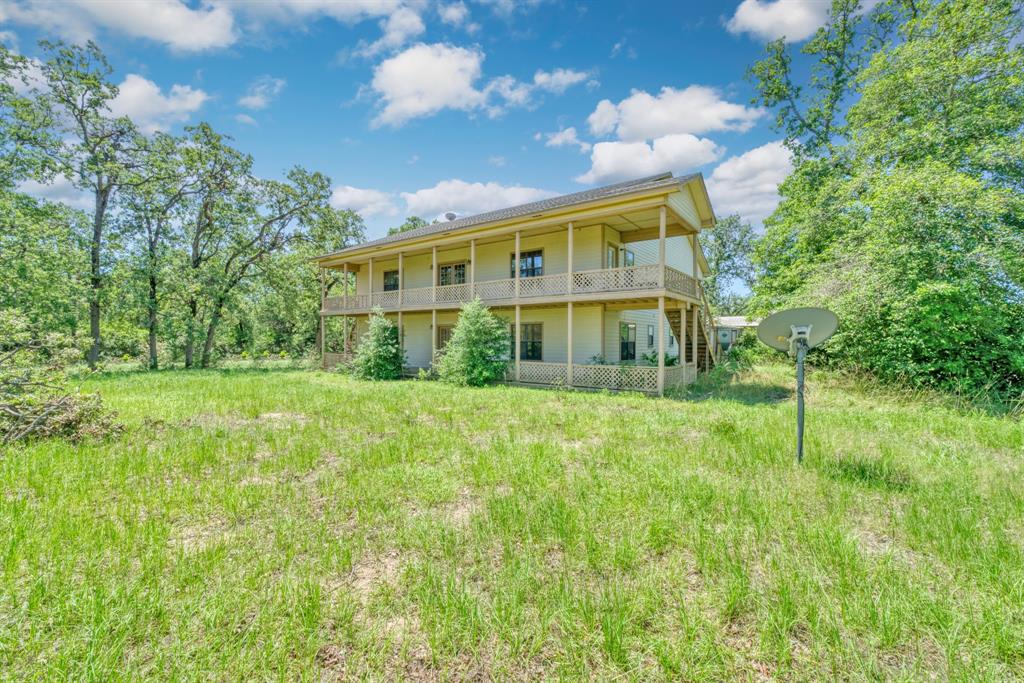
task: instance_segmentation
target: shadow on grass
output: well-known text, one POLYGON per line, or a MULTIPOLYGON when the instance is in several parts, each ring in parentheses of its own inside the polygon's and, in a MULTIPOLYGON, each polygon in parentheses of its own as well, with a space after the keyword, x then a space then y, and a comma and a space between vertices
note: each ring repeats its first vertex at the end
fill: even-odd
POLYGON ((782 385, 759 376, 745 376, 743 371, 749 369, 727 361, 717 366, 709 373, 699 376, 696 382, 668 397, 676 400, 690 402, 701 402, 710 400, 735 402, 750 405, 758 405, 779 403, 791 400, 795 394, 795 387, 782 385))
POLYGON ((144 375, 159 376, 174 374, 194 376, 208 375, 229 376, 238 376, 320 370, 300 362, 290 362, 283 361, 257 364, 235 364, 205 368, 185 368, 181 366, 162 367, 154 370, 135 364, 125 364, 115 367, 91 371, 84 366, 71 369, 68 374, 73 379, 81 379, 88 378, 92 381, 114 380, 120 378, 144 375))
POLYGON ((905 469, 885 458, 873 459, 858 457, 843 457, 836 459, 825 460, 815 467, 832 480, 848 482, 869 488, 893 492, 900 492, 912 488, 915 483, 913 476, 905 469))

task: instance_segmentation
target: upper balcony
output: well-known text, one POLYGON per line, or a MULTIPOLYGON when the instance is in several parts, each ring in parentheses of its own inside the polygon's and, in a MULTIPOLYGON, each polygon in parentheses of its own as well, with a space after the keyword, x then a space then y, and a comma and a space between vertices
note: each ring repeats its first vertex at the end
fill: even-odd
POLYGON ((569 301, 604 300, 610 298, 641 298, 667 295, 699 300, 701 295, 700 284, 695 278, 671 267, 654 264, 628 267, 598 269, 568 273, 472 282, 326 297, 323 306, 323 314, 351 314, 366 313, 378 307, 386 311, 455 308, 477 297, 492 306, 569 301))

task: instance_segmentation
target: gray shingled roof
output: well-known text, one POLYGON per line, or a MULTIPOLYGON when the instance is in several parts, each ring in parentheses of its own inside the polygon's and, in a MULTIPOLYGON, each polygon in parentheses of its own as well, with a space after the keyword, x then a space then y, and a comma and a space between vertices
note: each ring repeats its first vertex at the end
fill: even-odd
POLYGON ((437 233, 446 233, 492 222, 510 219, 597 200, 660 187, 686 183, 700 174, 695 174, 674 178, 670 172, 655 175, 579 192, 550 198, 521 205, 478 214, 449 221, 433 223, 407 232, 399 233, 349 247, 345 249, 318 257, 322 259, 362 249, 415 239, 437 233))

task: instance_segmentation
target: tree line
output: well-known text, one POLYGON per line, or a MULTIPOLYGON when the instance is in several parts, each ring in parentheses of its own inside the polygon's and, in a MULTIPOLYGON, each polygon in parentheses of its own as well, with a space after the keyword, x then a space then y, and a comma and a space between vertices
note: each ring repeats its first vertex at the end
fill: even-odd
POLYGON ((1024 391, 1024 47, 1021 3, 1014 0, 887 0, 868 11, 856 0, 832 0, 830 22, 798 49, 813 61, 809 76, 800 79, 792 64, 792 47, 781 40, 768 44, 765 56, 749 70, 758 92, 757 103, 772 109, 794 159, 794 169, 779 189, 782 199, 752 249, 753 293, 748 309, 754 316, 794 305, 824 305, 840 314, 840 331, 823 351, 830 362, 866 369, 887 380, 968 392, 994 391, 1018 401, 1024 391))
POLYGON ((143 134, 132 119, 110 115, 110 103, 117 95, 109 63, 97 46, 41 42, 41 60, 31 60, 0 46, 0 307, 19 311, 39 333, 62 332, 76 340, 93 368, 105 357, 144 356, 147 367, 157 368, 163 359, 182 362, 186 367, 208 367, 221 353, 301 353, 314 346, 320 332, 318 311, 321 283, 310 257, 364 240, 364 224, 356 213, 330 207, 330 178, 297 165, 278 180, 256 176, 252 157, 230 146, 230 139, 205 123, 185 128, 181 135, 143 134), (65 182, 90 199, 88 211, 34 198, 18 190, 24 182, 65 182))

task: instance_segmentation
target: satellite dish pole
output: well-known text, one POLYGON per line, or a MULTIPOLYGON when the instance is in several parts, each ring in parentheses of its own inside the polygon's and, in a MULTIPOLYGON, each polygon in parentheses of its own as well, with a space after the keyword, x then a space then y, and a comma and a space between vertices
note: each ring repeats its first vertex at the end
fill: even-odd
POLYGON ((797 308, 778 312, 765 319, 758 327, 758 337, 765 344, 779 350, 787 351, 796 361, 797 425, 796 451, 798 464, 802 463, 803 455, 804 418, 805 360, 808 351, 822 343, 832 336, 838 327, 838 318, 830 311, 819 308, 797 308))
POLYGON ((802 464, 803 454, 804 414, 804 390, 805 374, 804 361, 808 350, 808 346, 805 338, 801 337, 796 340, 796 370, 797 392, 797 462, 802 464))

